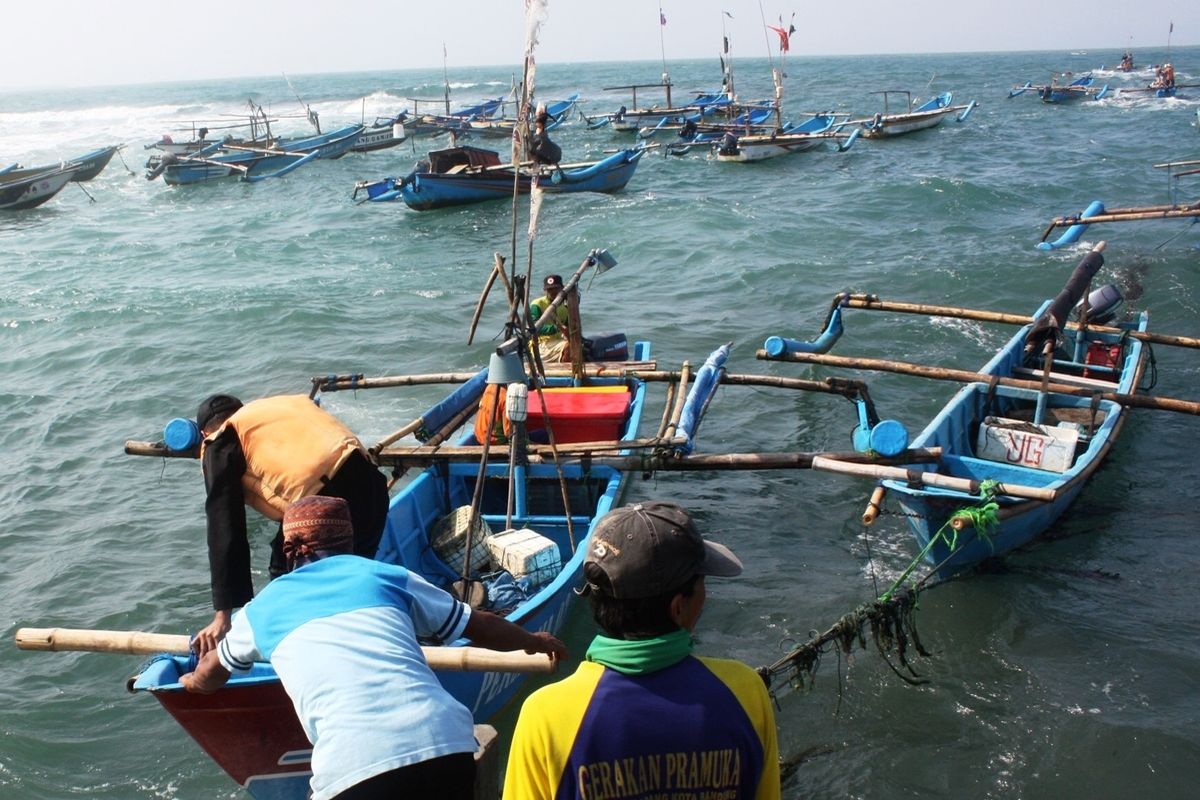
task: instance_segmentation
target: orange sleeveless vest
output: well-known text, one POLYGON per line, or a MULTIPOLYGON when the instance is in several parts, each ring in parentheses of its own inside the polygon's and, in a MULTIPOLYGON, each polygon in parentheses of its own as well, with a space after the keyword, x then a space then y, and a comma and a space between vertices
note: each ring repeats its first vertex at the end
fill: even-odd
POLYGON ((246 504, 273 520, 282 520, 284 511, 289 504, 303 497, 317 493, 354 451, 367 453, 358 438, 342 423, 304 395, 286 395, 265 398, 245 404, 230 417, 214 437, 227 427, 233 428, 240 442, 246 461, 246 471, 242 480, 246 504))

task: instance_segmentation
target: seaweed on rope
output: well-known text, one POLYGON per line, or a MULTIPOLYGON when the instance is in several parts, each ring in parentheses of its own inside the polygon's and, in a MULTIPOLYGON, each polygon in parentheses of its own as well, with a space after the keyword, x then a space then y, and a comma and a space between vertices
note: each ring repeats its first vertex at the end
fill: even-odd
POLYGON ((840 665, 842 656, 851 657, 856 643, 861 650, 867 650, 867 631, 876 650, 895 674, 911 685, 921 685, 930 682, 915 670, 910 660, 911 652, 927 658, 932 656, 921 642, 915 620, 919 593, 945 583, 948 579, 935 579, 941 564, 931 569, 920 579, 909 584, 909 579, 937 540, 942 540, 953 554, 959 545, 959 533, 953 526, 954 520, 965 517, 970 520, 977 535, 986 539, 998 521, 998 505, 995 498, 998 485, 995 481, 983 481, 977 506, 961 508, 950 518, 886 591, 843 616, 823 633, 811 632, 809 641, 798 646, 773 663, 757 670, 775 699, 794 689, 811 690, 823 655, 834 651, 839 657, 839 705, 842 686, 840 665))

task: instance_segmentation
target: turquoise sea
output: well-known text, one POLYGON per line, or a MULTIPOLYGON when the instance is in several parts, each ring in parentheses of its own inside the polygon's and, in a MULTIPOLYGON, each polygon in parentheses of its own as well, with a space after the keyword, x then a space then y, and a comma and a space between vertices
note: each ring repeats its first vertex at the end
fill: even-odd
MULTIPOLYGON (((0 162, 46 163, 119 141, 128 147, 84 193, 73 185, 36 211, 0 214, 0 596, 0 798, 237 798, 243 794, 149 697, 124 691, 140 659, 121 655, 17 652, 10 640, 17 626, 192 631, 210 619, 201 476, 196 463, 125 457, 125 439, 157 439, 169 418, 192 415, 200 398, 220 390, 246 397, 308 390, 310 376, 354 371, 376 376, 478 369, 504 316, 494 300, 473 346, 466 346, 467 325, 495 252, 511 252, 512 210, 504 203, 418 214, 399 204, 354 204, 354 181, 404 173, 432 141, 310 165, 280 180, 173 188, 142 178, 143 145, 198 120, 241 113, 249 96, 281 115, 300 110, 281 77, 0 94, 0 162)), ((752 166, 649 154, 621 194, 548 196, 534 248, 534 274, 571 271, 593 247, 608 247, 621 262, 583 294, 584 328, 651 340, 660 368, 674 368, 732 340, 731 371, 821 378, 828 370, 755 361, 754 352, 771 333, 814 338, 835 292, 850 289, 893 299, 1027 313, 1057 291, 1087 246, 1107 239, 1102 281, 1117 283, 1160 333, 1200 334, 1200 229, 1178 221, 1092 227, 1078 247, 1050 254, 1033 249, 1049 219, 1101 199, 1111 206, 1155 205, 1177 199, 1160 162, 1198 157, 1200 89, 1170 101, 1128 94, 1064 107, 1006 95, 1012 84, 1118 62, 1115 50, 789 59, 785 106, 793 113, 833 109, 867 117, 880 107, 871 90, 954 91, 956 103, 980 101, 970 119, 889 142, 858 141, 848 153, 807 152, 752 166)), ((1046 538, 989 571, 924 594, 917 625, 933 657, 915 662, 927 685, 907 686, 870 650, 825 658, 812 691, 779 698, 782 753, 800 764, 785 782, 786 798, 1001 798, 1192 797, 1200 774, 1200 642, 1194 500, 1199 482, 1200 419, 1139 410, 1094 482, 1046 538)), ((700 651, 763 665, 873 596, 915 553, 904 519, 889 514, 867 532, 859 523, 870 481, 806 472, 635 475, 628 498, 672 498, 694 509, 710 537, 734 547, 747 565, 742 579, 711 582, 700 651)), ((728 386, 719 392, 700 434, 706 452, 849 449, 854 407, 830 396, 728 386)), ((1012 331, 978 323, 850 312, 840 353, 975 369, 1012 331)), ((406 97, 441 95, 440 70, 290 76, 328 127, 409 107, 406 97)), ((658 81, 661 63, 540 64, 538 92, 549 99, 580 91, 588 114, 630 103, 604 86, 658 81)), ((326 404, 371 443, 418 415, 442 392, 427 388, 329 395, 326 404)), ((862 372, 881 413, 918 431, 956 389, 953 384, 862 372)), ((1200 400, 1196 353, 1156 347, 1158 394, 1200 400)), ((516 67, 450 69, 453 99, 463 105, 507 93, 516 67)), ((622 140, 574 122, 553 134, 569 161, 598 155, 622 140)), ((716 59, 668 63, 678 91, 711 88, 720 81, 716 59)), ((766 59, 737 59, 734 70, 743 96, 770 94, 766 59)), ((1200 82, 1200 47, 1172 51, 1180 83, 1200 82)), ((257 580, 266 580, 268 525, 255 525, 257 580)), ((1114 87, 1143 85, 1148 76, 1103 74, 1114 87)), ((581 654, 589 625, 577 618, 571 644, 581 654)), ((1200 194, 1200 176, 1181 178, 1184 199, 1200 194)), ((1144 50, 1138 63, 1163 61, 1166 53, 1144 50)), ((644 425, 659 419, 660 393, 644 425)))

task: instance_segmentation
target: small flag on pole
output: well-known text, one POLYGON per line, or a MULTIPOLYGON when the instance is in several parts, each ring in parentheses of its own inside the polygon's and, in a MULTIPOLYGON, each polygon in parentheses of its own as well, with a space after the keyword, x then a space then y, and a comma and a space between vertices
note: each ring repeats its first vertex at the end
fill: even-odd
POLYGON ((1171 21, 1170 24, 1169 29, 1169 33, 1173 33, 1173 21, 1171 21))
POLYGON ((730 19, 734 19, 733 15, 729 12, 727 11, 723 11, 724 15, 730 19))
POLYGON ((663 27, 667 24, 667 20, 660 6, 660 23, 663 27))

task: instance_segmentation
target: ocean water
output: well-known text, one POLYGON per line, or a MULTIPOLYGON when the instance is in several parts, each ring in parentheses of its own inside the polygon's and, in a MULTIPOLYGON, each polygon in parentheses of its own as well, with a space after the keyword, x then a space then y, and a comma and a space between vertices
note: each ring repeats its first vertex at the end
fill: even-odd
MULTIPOLYGON (((489 304, 475 344, 466 346, 467 324, 495 252, 511 253, 512 210, 504 203, 418 214, 399 204, 354 204, 354 181, 404 173, 433 140, 308 166, 280 180, 173 188, 142 178, 143 146, 166 132, 186 138, 191 121, 241 113, 249 96, 284 116, 300 110, 282 79, 270 78, 0 94, 0 162, 46 163, 119 141, 128 147, 84 193, 73 185, 37 210, 0 216, 0 630, 44 626, 189 632, 210 619, 201 476, 195 463, 125 457, 125 439, 158 439, 164 423, 218 390, 249 397, 308 390, 310 376, 350 372, 380 375, 469 370, 483 365, 504 310, 489 304)), ((908 137, 742 165, 649 153, 623 193, 547 197, 534 247, 534 274, 571 271, 593 247, 608 247, 621 262, 583 293, 584 328, 651 340, 661 369, 699 361, 717 344, 734 342, 729 371, 822 378, 828 369, 757 362, 753 354, 772 333, 812 339, 835 292, 850 289, 893 299, 1027 313, 1056 292, 1086 247, 1107 239, 1102 280, 1118 284, 1157 331, 1195 336, 1200 318, 1200 230, 1183 221, 1094 226, 1077 247, 1047 255, 1033 248, 1049 220, 1099 199, 1119 208, 1197 197, 1199 175, 1173 184, 1155 163, 1198 156, 1200 92, 1166 101, 1132 94, 1061 107, 1007 94, 1012 84, 1118 62, 1116 51, 789 59, 785 104, 790 112, 838 110, 866 117, 880 108, 872 90, 954 91, 956 103, 980 101, 970 118, 908 137)), ((933 657, 915 662, 928 684, 904 684, 872 650, 825 658, 812 691, 780 697, 777 716, 783 754, 798 765, 785 782, 785 797, 1190 797, 1200 772, 1200 625, 1196 618, 1195 496, 1200 419, 1138 410, 1098 476, 1044 540, 1005 559, 1001 569, 950 583, 922 596, 917 626, 933 657)), ((866 480, 806 472, 635 475, 627 498, 673 498, 694 510, 706 533, 736 549, 747 566, 741 579, 711 582, 700 651, 763 665, 871 597, 915 555, 903 518, 887 514, 867 532, 858 521, 872 485, 866 480)), ((124 692, 139 658, 105 654, 27 653, 0 647, 0 796, 7 798, 236 798, 244 795, 149 697, 124 692)), ((706 453, 849 449, 854 407, 835 397, 726 386, 713 403, 699 440, 706 453)), ((838 352, 974 369, 1012 332, 980 323, 850 312, 838 352)), ((406 97, 441 95, 441 69, 291 77, 328 127, 409 107, 406 97)), ((630 102, 602 87, 658 80, 661 63, 540 65, 537 84, 544 98, 580 92, 588 114, 630 102)), ((440 388, 333 394, 325 402, 371 443, 422 412, 440 388)), ((864 373, 880 412, 918 431, 955 390, 954 384, 864 373)), ((1156 347, 1158 394, 1199 400, 1195 353, 1156 347)), ((514 67, 451 69, 452 96, 463 105, 508 92, 514 67)), ((596 156, 623 140, 574 122, 552 134, 570 160, 596 156)), ((680 93, 718 83, 716 59, 668 64, 680 93)), ((736 79, 744 97, 770 94, 766 59, 737 58, 736 79)), ((1200 80, 1200 47, 1172 52, 1181 84, 1200 80)), ((256 579, 265 580, 267 525, 254 525, 256 579)), ((1133 88, 1147 79, 1102 72, 1099 80, 1133 88)), ((581 653, 589 625, 576 619, 571 645, 581 653)), ((1163 61, 1165 52, 1138 51, 1139 63, 1163 61)), ((288 116, 277 127, 301 131, 303 121, 288 116)), ((526 265, 522 216, 518 263, 526 265)), ((645 414, 657 421, 661 394, 645 414)))

